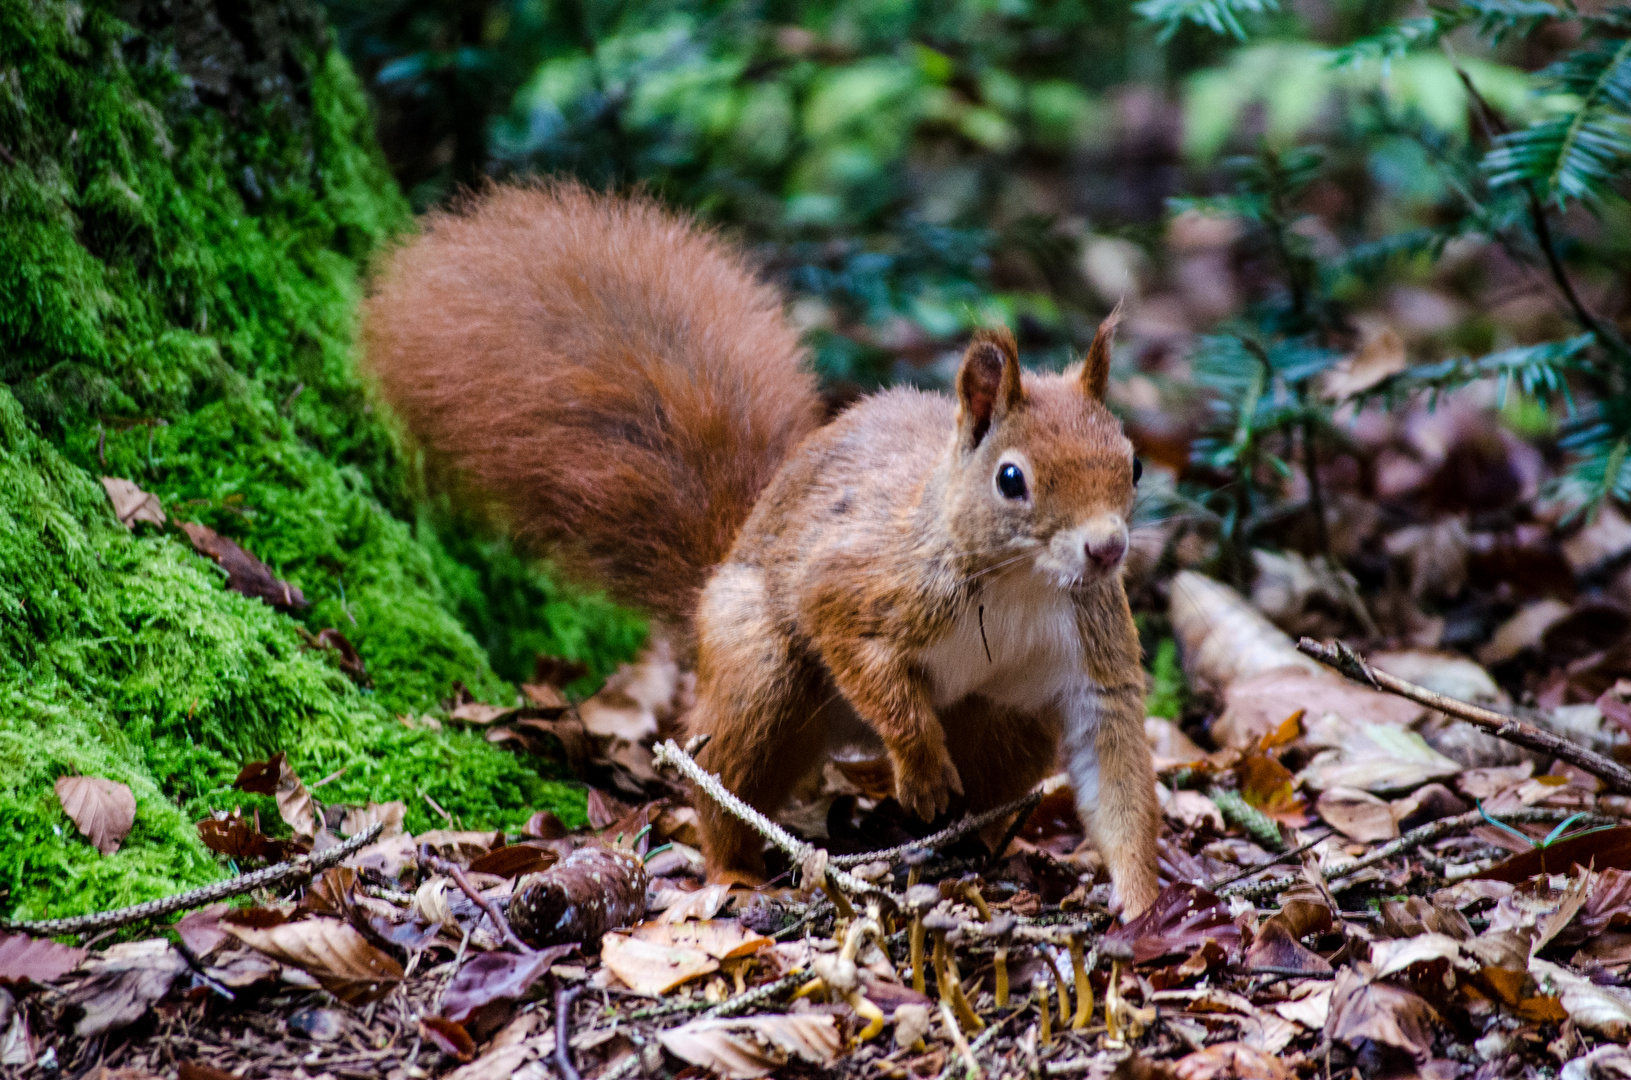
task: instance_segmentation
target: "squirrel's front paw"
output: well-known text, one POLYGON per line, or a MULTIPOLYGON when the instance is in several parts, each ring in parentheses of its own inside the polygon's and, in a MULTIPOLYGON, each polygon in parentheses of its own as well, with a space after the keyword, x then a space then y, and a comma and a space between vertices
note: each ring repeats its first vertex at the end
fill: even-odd
POLYGON ((930 821, 946 811, 952 794, 963 795, 963 786, 957 768, 942 744, 917 754, 900 754, 894 762, 896 799, 906 809, 926 821, 930 821))

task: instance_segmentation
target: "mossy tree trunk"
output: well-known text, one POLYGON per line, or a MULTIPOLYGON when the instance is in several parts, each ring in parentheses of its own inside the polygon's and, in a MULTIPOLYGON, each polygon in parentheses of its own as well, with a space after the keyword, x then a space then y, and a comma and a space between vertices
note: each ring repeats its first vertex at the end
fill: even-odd
POLYGON ((212 808, 254 801, 227 788, 241 761, 282 749, 309 780, 346 768, 323 792, 331 802, 407 799, 410 829, 429 827, 423 793, 475 828, 514 824, 545 805, 575 818, 578 794, 478 738, 405 727, 394 716, 430 709, 459 682, 491 701, 514 695, 466 624, 507 603, 540 645, 591 654, 603 662, 638 639, 639 627, 605 607, 564 601, 518 560, 455 555, 430 530, 396 444, 371 410, 351 357, 355 307, 368 259, 411 221, 373 141, 364 98, 312 2, 0 0, 0 837, 0 911, 17 918, 69 914, 148 897, 222 874, 190 824, 212 808), (232 592, 175 529, 127 531, 115 520, 96 478, 124 477, 159 495, 172 519, 201 521, 253 551, 312 600, 296 619, 232 592), (119 853, 103 859, 76 833, 55 802, 53 779, 74 771, 128 782, 139 799, 135 830, 119 853), (358 645, 376 689, 360 691, 326 654, 303 648, 301 628, 335 627, 358 645))

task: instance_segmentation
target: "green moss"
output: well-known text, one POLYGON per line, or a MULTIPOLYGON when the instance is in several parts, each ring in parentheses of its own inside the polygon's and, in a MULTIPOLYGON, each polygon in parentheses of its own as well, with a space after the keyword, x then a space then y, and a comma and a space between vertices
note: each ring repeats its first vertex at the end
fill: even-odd
POLYGON ((116 20, 110 0, 82 5, 0 0, 0 142, 16 162, 0 169, 0 536, 0 878, 0 909, 18 918, 92 910, 151 897, 222 873, 189 825, 210 808, 241 801, 227 786, 242 761, 283 748, 308 781, 346 769, 322 794, 334 802, 405 798, 411 830, 435 826, 422 793, 474 828, 511 826, 541 807, 581 821, 582 795, 541 768, 466 734, 405 729, 392 715, 435 707, 459 681, 484 700, 511 701, 526 649, 544 645, 606 669, 637 647, 640 625, 608 604, 563 592, 500 544, 434 536, 389 431, 372 414, 351 357, 360 271, 410 217, 374 146, 358 85, 303 0, 261 5, 246 23, 223 29, 208 4, 120 4, 135 26, 116 20), (298 617, 311 630, 335 626, 359 647, 376 689, 360 692, 325 655, 302 649, 295 620, 222 588, 222 574, 172 531, 129 534, 114 520, 96 475, 125 476, 160 496, 172 517, 203 522, 244 544, 313 601, 298 617), (103 859, 78 836, 57 805, 51 782, 69 771, 126 781, 138 798, 137 826, 119 853, 103 859), (503 677, 487 657, 491 643, 503 645, 503 677))
POLYGON ((1146 699, 1146 715, 1175 720, 1181 715, 1185 701, 1187 686, 1180 661, 1176 640, 1171 637, 1164 637, 1159 642, 1152 662, 1151 687, 1146 699))

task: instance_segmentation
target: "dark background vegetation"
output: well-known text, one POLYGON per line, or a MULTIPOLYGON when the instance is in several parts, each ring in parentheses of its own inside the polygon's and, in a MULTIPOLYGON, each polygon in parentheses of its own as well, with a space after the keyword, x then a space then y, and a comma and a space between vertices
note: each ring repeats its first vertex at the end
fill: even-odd
MULTIPOLYGON (((1345 446, 1332 417, 1342 395, 1317 392, 1324 374, 1384 325, 1402 335, 1410 368, 1369 389, 1388 394, 1498 379, 1511 422, 1571 454, 1575 501, 1627 494, 1624 320, 1628 221, 1623 197, 1631 86, 1625 6, 1505 0, 1426 4, 1345 0, 1216 0, 637 4, 599 1, 329 3, 341 42, 374 99, 384 153, 416 209, 440 203, 489 177, 566 173, 609 188, 641 186, 742 236, 787 290, 835 401, 893 380, 945 385, 961 336, 984 321, 1010 324, 1032 363, 1062 363, 1085 345, 1097 320, 1124 297, 1131 315, 1121 404, 1146 449, 1225 535, 1225 565, 1251 543, 1270 504, 1320 497, 1314 464, 1345 446)), ((1296 543, 1311 552, 1330 546, 1328 529, 1310 519, 1296 543)))

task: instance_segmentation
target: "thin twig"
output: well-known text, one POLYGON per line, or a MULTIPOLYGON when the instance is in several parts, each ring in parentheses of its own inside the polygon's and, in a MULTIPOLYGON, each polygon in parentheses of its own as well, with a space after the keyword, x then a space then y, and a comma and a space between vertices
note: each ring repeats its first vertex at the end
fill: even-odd
MULTIPOLYGON (((800 866, 823 850, 798 839, 724 787, 720 779, 705 770, 673 740, 669 738, 654 749, 654 763, 659 767, 669 765, 686 777, 724 809, 747 824, 790 856, 796 866, 800 866)), ((826 874, 833 886, 849 894, 881 896, 898 908, 902 900, 889 890, 835 867, 829 857, 826 874)))
POLYGON ((557 988, 555 996, 555 1035, 554 1062, 563 1080, 582 1080, 571 1058, 569 1040, 572 1005, 582 986, 564 987, 557 988))
POLYGON ((1003 805, 972 816, 966 816, 960 821, 927 837, 900 846, 872 851, 831 857, 828 866, 849 868, 876 861, 895 861, 914 850, 931 850, 972 832, 977 831, 1016 812, 1021 812, 1020 824, 1023 824, 1025 813, 1039 803, 1045 792, 1041 786, 1003 805))
POLYGON ((1017 1011, 1008 1014, 990 1025, 974 1040, 969 1045, 970 1058, 964 1063, 961 1053, 955 1050, 948 1057, 947 1063, 939 1075, 938 1080, 950 1080, 956 1067, 960 1064, 978 1069, 977 1054, 991 1043, 1013 1017, 1018 1014, 1017 1011))
POLYGON ((1245 870, 1215 885, 1207 887, 1216 894, 1221 895, 1223 890, 1237 882, 1261 872, 1271 866, 1301 855, 1337 833, 1333 828, 1316 838, 1293 850, 1278 854, 1267 861, 1245 870))
POLYGON ((335 847, 196 889, 121 909, 73 917, 19 922, 0 921, 0 928, 44 936, 90 933, 123 926, 245 894, 264 887, 279 886, 308 878, 341 861, 376 839, 383 828, 383 823, 375 823, 366 830, 335 847))
POLYGON ((734 1016, 796 989, 809 978, 809 972, 801 970, 773 982, 767 983, 726 1000, 703 1013, 701 1019, 710 1019, 734 1016))
MULTIPOLYGON (((1473 812, 1429 823, 1408 832, 1361 859, 1323 869, 1320 876, 1328 882, 1337 882, 1412 849, 1454 833, 1474 828, 1489 822, 1480 811, 1473 812)), ((1218 896, 1236 895, 1251 899, 1271 896, 1307 879, 1301 876, 1288 876, 1211 890, 1218 896)), ((1565 820, 1577 812, 1562 808, 1532 807, 1509 812, 1489 814, 1489 818, 1508 824, 1551 823, 1565 820)), ((1599 822, 1613 824, 1614 820, 1589 814, 1581 823, 1590 825, 1599 822)), ((1332 891, 1340 891, 1346 886, 1336 883, 1332 891)))
POLYGON ((1350 679, 1408 699, 1474 725, 1504 740, 1563 760, 1601 779, 1611 788, 1623 794, 1631 794, 1631 769, 1564 738, 1503 714, 1431 691, 1391 675, 1366 663, 1363 658, 1339 641, 1325 645, 1303 636, 1296 645, 1299 651, 1331 666, 1350 679))
POLYGON ((533 953, 534 949, 516 935, 502 914, 471 884, 460 866, 432 854, 426 849, 422 857, 424 863, 435 871, 451 876, 459 887, 493 923, 503 939, 524 954, 533 953))

